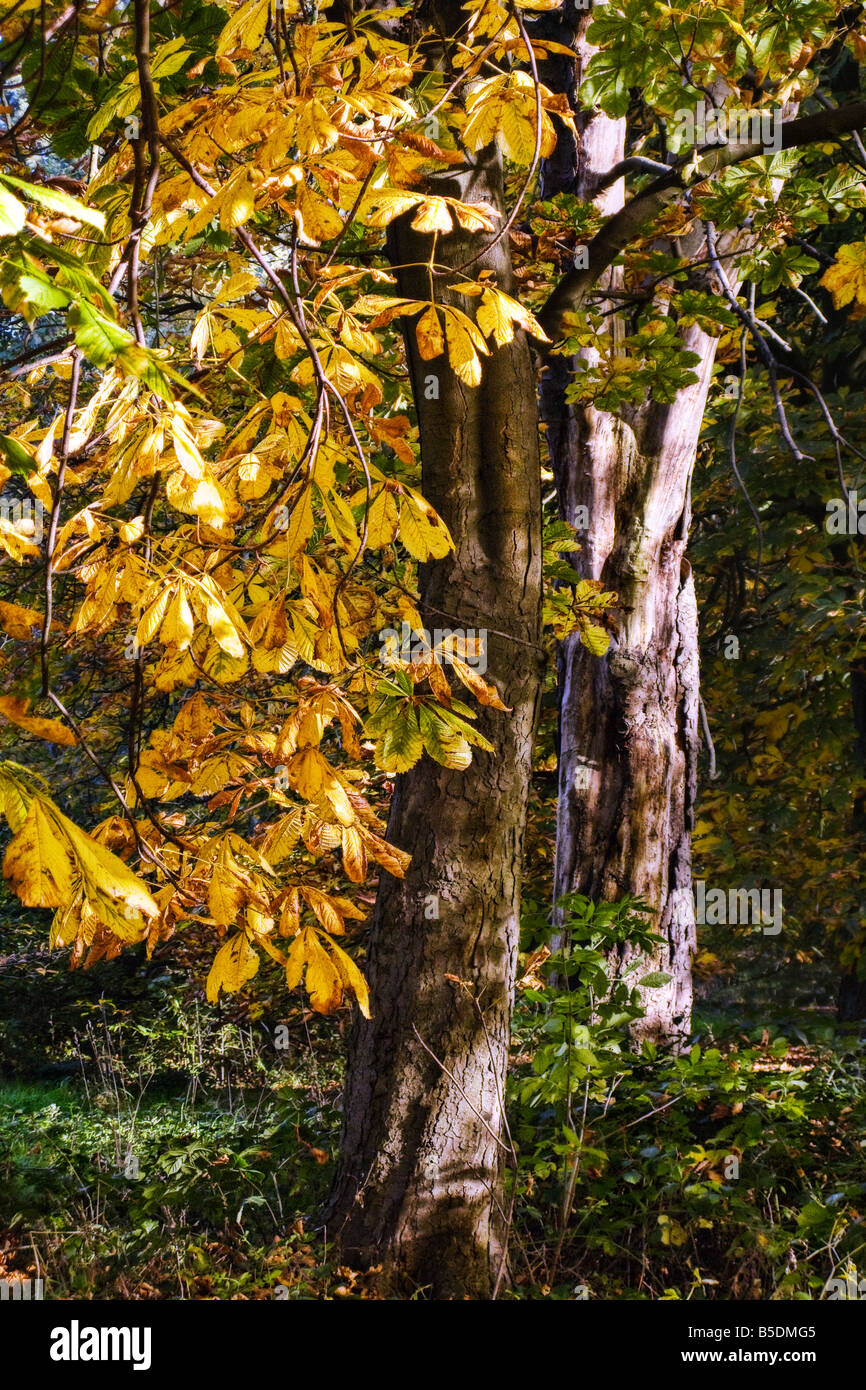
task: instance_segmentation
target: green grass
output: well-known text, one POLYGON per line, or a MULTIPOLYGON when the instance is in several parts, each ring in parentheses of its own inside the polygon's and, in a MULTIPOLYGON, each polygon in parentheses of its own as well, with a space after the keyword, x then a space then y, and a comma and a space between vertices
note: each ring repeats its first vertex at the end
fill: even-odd
POLYGON ((183 1097, 99 1093, 88 1098, 81 1086, 15 1082, 0 1086, 0 1131, 4 1156, 0 1164, 0 1255, 9 1271, 41 1272, 46 1282, 46 1297, 145 1298, 269 1297, 276 1282, 288 1285, 294 1297, 304 1297, 306 1269, 318 1266, 303 1224, 326 1192, 331 1169, 320 1146, 334 1137, 335 1119, 327 1108, 310 1104, 307 1089, 296 1077, 282 1075, 269 1088, 236 1092, 230 1112, 226 1096, 191 1104, 183 1097), (304 1142, 306 1130, 319 1142, 304 1142))
MULTIPOLYGON (((342 1046, 335 1020, 310 1019, 290 996, 261 1003, 260 1016, 197 1004, 183 972, 145 966, 125 973, 115 965, 71 976, 56 959, 25 950, 0 962, 0 1204, 0 1273, 43 1277, 46 1298, 322 1299, 376 1296, 364 1276, 335 1266, 315 1222, 331 1179, 339 1135, 342 1046), (289 1022, 290 1047, 276 1051, 273 1028, 289 1022)), ((695 1011, 701 1049, 681 1058, 620 1053, 618 1035, 592 1037, 595 1060, 580 1076, 570 1075, 544 1006, 523 992, 515 1020, 515 1065, 509 1086, 511 1128, 519 1148, 510 1261, 515 1283, 504 1298, 571 1299, 581 1284, 595 1297, 626 1299, 821 1298, 831 1276, 866 1272, 866 1065, 856 1032, 837 1029, 816 980, 766 978, 759 961, 752 980, 745 960, 695 1011), (573 1173, 573 1199, 565 1232, 560 1212, 573 1173), (739 1158, 739 1175, 726 1177, 727 1156, 739 1158)))

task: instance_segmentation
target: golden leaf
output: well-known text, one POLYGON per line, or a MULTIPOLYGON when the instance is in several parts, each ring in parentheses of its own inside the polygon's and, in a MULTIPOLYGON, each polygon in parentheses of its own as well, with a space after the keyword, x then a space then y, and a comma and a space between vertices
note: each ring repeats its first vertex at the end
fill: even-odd
POLYGON ((389 545, 395 538, 399 523, 399 515, 396 501, 392 492, 383 487, 373 500, 367 513, 367 543, 370 548, 377 549, 389 545))
POLYGON ((3 875, 8 879, 13 890, 26 907, 61 907, 73 894, 72 872, 68 849, 38 797, 34 797, 23 825, 8 846, 3 863, 3 875))
POLYGON ((450 663, 463 684, 474 693, 480 704, 498 709, 507 712, 511 711, 502 701, 495 687, 488 683, 474 670, 460 659, 452 654, 449 658, 450 663))
POLYGON ((454 546, 447 527, 433 512, 433 519, 422 509, 416 496, 408 493, 401 499, 400 514, 400 539, 412 556, 422 562, 432 558, 442 559, 454 546))
POLYGON ((427 232, 441 231, 446 233, 451 231, 453 226, 452 218, 447 203, 441 197, 429 196, 424 198, 411 222, 411 226, 418 231, 427 232))
POLYGON ((210 914, 218 925, 231 925, 236 923, 241 908, 247 897, 247 886, 238 875, 233 864, 222 863, 214 866, 208 892, 208 903, 210 914))
POLYGON ((31 630, 34 626, 41 629, 44 614, 36 610, 22 607, 14 603, 0 601, 0 625, 7 634, 16 640, 29 641, 32 635, 31 630))
POLYGON ((442 354, 445 349, 445 339, 436 307, 431 304, 416 322, 415 329, 419 354, 423 360, 430 360, 442 354))
POLYGON ((351 881, 358 883, 364 883, 367 872, 367 857, 363 839, 359 827, 355 826, 345 826, 342 831, 342 845, 343 863, 346 874, 351 881))
POLYGON ((226 941, 217 953, 208 976, 206 986, 206 995, 209 1003, 216 1003, 221 988, 227 993, 238 992, 247 981, 255 975, 259 967, 260 958, 242 931, 235 934, 226 941))
POLYGON ((0 715, 26 731, 46 740, 66 746, 74 746, 77 741, 73 732, 58 719, 30 716, 26 713, 30 700, 11 696, 0 697, 0 715))
POLYGON ((860 241, 840 248, 837 254, 836 263, 827 270, 819 283, 831 292, 835 307, 840 308, 856 300, 857 305, 866 307, 866 241, 860 241))
POLYGON ((449 363, 461 381, 466 385, 475 387, 481 383, 481 366, 478 354, 488 354, 488 349, 484 339, 474 324, 460 310, 444 307, 445 325, 449 363))
POLYGON ((95 840, 56 808, 52 808, 52 814, 65 835, 83 876, 88 895, 114 898, 122 902, 128 911, 153 918, 159 916, 159 908, 144 884, 122 860, 105 846, 95 840))

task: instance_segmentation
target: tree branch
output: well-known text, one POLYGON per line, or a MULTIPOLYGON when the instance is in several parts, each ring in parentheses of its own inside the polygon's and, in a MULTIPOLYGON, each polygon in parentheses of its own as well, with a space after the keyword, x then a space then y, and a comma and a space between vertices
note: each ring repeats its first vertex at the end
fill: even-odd
MULTIPOLYGON (((721 147, 704 145, 680 155, 671 169, 635 196, 605 224, 588 245, 588 268, 569 272, 561 279, 537 317, 548 336, 555 342, 561 335, 564 316, 579 309, 588 293, 619 254, 635 240, 646 222, 682 193, 727 168, 760 156, 766 152, 762 142, 732 143, 721 147), (686 170, 698 161, 694 176, 686 180, 686 170)), ((782 130, 782 150, 793 149, 824 141, 866 126, 866 102, 859 102, 801 117, 786 123, 782 130)))

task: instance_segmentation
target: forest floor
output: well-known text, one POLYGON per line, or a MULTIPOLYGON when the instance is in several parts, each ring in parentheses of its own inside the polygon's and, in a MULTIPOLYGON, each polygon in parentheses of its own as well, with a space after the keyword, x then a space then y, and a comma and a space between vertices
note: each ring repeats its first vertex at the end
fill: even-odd
MULTIPOLYGON (((32 932, 10 928, 0 962, 0 1277, 43 1277, 46 1298, 320 1299, 377 1297, 369 1278, 334 1262, 315 1213, 329 1186, 338 1138, 343 1023, 311 1015, 265 981, 234 1013, 198 1005, 182 958, 147 964, 137 955, 70 975, 62 957, 34 948, 32 932)), ((543 1051, 545 1018, 536 1001, 521 995, 516 1021, 511 1103, 516 1198, 510 1244, 512 1281, 505 1298, 757 1299, 826 1297, 829 1279, 866 1274, 866 1078, 860 1039, 833 1023, 829 979, 794 962, 771 974, 745 952, 736 971, 711 967, 696 1014, 694 1046, 683 1056, 626 1054, 563 1085, 561 1067, 543 1051)))

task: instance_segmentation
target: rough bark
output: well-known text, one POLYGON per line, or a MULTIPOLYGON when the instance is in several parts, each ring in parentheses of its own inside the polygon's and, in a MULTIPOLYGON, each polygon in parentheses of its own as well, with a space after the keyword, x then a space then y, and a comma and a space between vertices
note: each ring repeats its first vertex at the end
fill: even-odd
MULTIPOLYGON (((664 940, 651 966, 672 976, 669 985, 645 993, 646 1016, 635 1032, 654 1038, 677 1038, 689 1030, 691 1003, 691 956, 695 939, 690 846, 697 781, 699 687, 696 602, 690 567, 685 557, 690 517, 690 482, 715 352, 715 341, 695 327, 684 334, 684 346, 699 355, 698 380, 667 407, 647 404, 616 417, 591 406, 570 406, 564 401, 573 366, 565 358, 551 359, 542 382, 541 409, 563 517, 575 525, 584 506, 590 519, 575 563, 581 574, 618 593, 617 630, 606 658, 593 657, 574 636, 559 651, 560 705, 559 799, 555 875, 555 898, 575 891, 596 899, 616 900, 627 894, 643 897, 655 911, 654 928, 664 940)), ((579 81, 592 52, 583 35, 590 18, 566 7, 557 38, 574 44, 576 61, 544 76, 571 95, 581 135, 577 146, 562 140, 556 159, 545 167, 545 195, 565 190, 598 202, 606 214, 616 214, 624 202, 624 181, 610 182, 610 172, 624 159, 625 122, 579 110, 579 81)), ((617 314, 609 315, 610 331, 614 338, 624 332, 617 314)))
POLYGON ((694 451, 688 442, 700 429, 705 382, 669 418, 670 429, 652 449, 622 421, 613 422, 591 409, 575 411, 568 425, 568 459, 580 462, 564 471, 562 496, 564 517, 575 517, 571 497, 587 498, 591 526, 577 564, 580 572, 618 593, 617 631, 605 658, 593 657, 574 636, 562 643, 559 654, 560 704, 559 798, 554 897, 577 891, 593 899, 616 900, 628 894, 643 898, 655 911, 654 928, 664 941, 651 965, 671 976, 670 984, 645 993, 646 1015, 636 1033, 664 1039, 689 1031, 691 1003, 691 958, 695 934, 690 847, 697 779, 699 693, 696 602, 690 567, 685 557, 689 519, 689 487, 694 451))
MULTIPOLYGON (((541 409, 563 517, 575 525, 586 506, 590 520, 575 567, 619 595, 616 633, 607 656, 599 662, 572 637, 560 649, 560 752, 555 897, 575 892, 610 900, 629 894, 643 897, 656 912, 655 927, 663 941, 651 966, 672 976, 667 986, 644 993, 645 1017, 635 1034, 677 1041, 689 1032, 692 996, 691 957, 695 942, 690 843, 697 783, 699 689, 697 612, 690 566, 685 556, 690 520, 691 479, 716 352, 716 340, 694 327, 680 334, 683 347, 697 354, 696 381, 667 406, 649 401, 614 416, 589 406, 568 406, 564 396, 573 368, 566 359, 552 359, 541 383, 541 409)), ((568 0, 557 17, 545 16, 540 23, 556 27, 549 36, 574 49, 575 57, 553 60, 544 71, 547 84, 570 95, 580 131, 578 143, 566 137, 545 169, 545 196, 562 190, 596 202, 608 218, 589 248, 589 268, 564 274, 539 318, 550 333, 561 331, 561 313, 578 308, 589 286, 619 287, 618 271, 604 269, 666 203, 683 192, 682 155, 673 169, 626 202, 624 180, 616 177, 625 155, 626 122, 580 109, 580 82, 593 51, 585 36, 591 17, 568 0)), ((792 119, 797 107, 785 107, 783 149, 813 141, 822 124, 814 117, 792 119)), ((740 286, 733 253, 747 248, 748 233, 727 233, 719 247, 733 292, 740 286)), ((697 259, 704 250, 704 231, 700 224, 676 244, 658 241, 658 248, 697 259)), ((737 162, 758 149, 731 145, 711 156, 716 169, 737 162)), ((863 111, 853 106, 833 115, 835 130, 862 123, 863 111)), ((603 306, 614 345, 625 329, 610 301, 603 306)), ((721 285, 707 271, 693 277, 698 287, 720 293, 721 285)))
MULTIPOLYGON (((503 1273, 506 1218, 502 1173, 508 1157, 502 1109, 517 952, 523 835, 540 678, 540 490, 536 380, 528 344, 522 336, 487 359, 479 388, 464 387, 441 358, 421 362, 412 329, 406 335, 421 440, 423 492, 449 524, 457 553, 422 569, 422 613, 429 626, 488 630, 488 671, 513 713, 484 710, 478 725, 496 746, 494 755, 476 750, 467 772, 449 771, 426 759, 397 780, 387 837, 413 855, 403 881, 382 873, 367 961, 374 1019, 356 1022, 351 1033, 340 1164, 327 1218, 346 1261, 355 1266, 382 1265, 389 1284, 422 1289, 432 1298, 490 1297, 503 1273)), ((436 181, 437 192, 503 205, 498 158, 485 150, 468 173, 436 181)), ((422 262, 422 268, 400 271, 400 293, 429 299, 430 241, 402 223, 392 246, 395 265, 422 262)), ((478 238, 454 233, 436 246, 436 261, 458 265, 478 250, 478 238)), ((507 291, 511 277, 505 238, 484 261, 507 291)), ((437 287, 439 301, 467 304, 437 287)))
MULTIPOLYGON (((857 1022, 866 1019, 866 978, 859 976, 857 970, 852 968, 841 974, 837 1002, 837 1015, 840 1022, 857 1022)), ((856 735, 855 755, 861 775, 866 767, 866 670, 860 663, 854 663, 850 670, 853 722, 856 735)), ((854 801, 852 816, 852 826, 862 837, 866 832, 866 798, 859 794, 854 801)))

